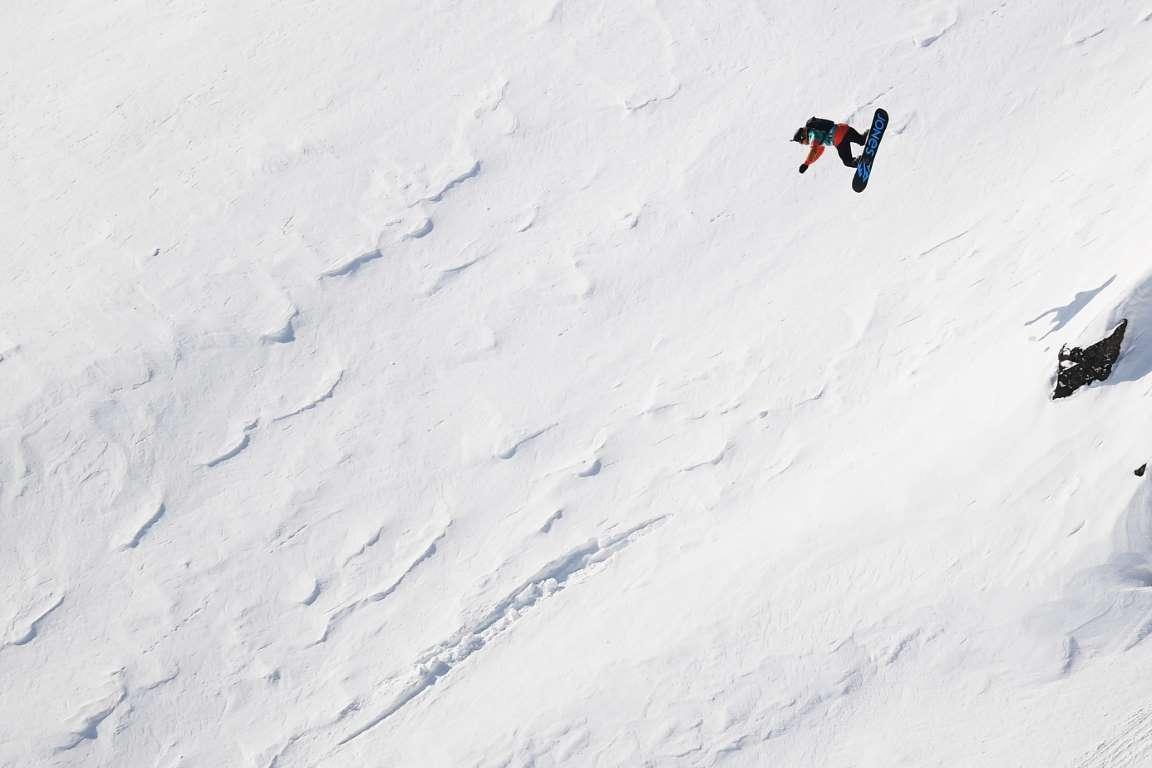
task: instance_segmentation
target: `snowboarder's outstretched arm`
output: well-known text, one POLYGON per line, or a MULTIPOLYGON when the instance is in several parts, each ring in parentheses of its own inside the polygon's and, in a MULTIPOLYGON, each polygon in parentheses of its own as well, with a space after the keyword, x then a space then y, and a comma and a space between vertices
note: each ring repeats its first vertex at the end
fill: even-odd
POLYGON ((824 150, 824 146, 819 143, 813 143, 806 159, 800 167, 799 172, 804 173, 810 165, 814 163, 822 154, 824 150))

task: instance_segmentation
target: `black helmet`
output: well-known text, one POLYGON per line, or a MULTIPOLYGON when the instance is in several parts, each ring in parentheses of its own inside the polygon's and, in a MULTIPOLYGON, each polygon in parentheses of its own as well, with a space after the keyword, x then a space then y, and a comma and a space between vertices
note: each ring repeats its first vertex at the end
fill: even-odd
POLYGON ((795 133, 791 141, 802 143, 806 142, 807 134, 807 130, 804 128, 799 128, 795 133))

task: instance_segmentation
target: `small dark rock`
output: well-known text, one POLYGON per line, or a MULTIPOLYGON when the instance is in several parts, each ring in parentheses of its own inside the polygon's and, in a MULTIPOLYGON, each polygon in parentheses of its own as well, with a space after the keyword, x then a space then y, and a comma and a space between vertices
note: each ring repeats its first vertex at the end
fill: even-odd
POLYGON ((1067 397, 1081 387, 1093 382, 1106 380, 1111 373, 1113 364, 1118 359, 1128 320, 1123 319, 1106 338, 1085 348, 1075 347, 1070 349, 1065 346, 1060 349, 1056 388, 1052 399, 1067 397))
POLYGON ((1143 477, 1145 473, 1147 466, 1147 462, 1135 470, 1134 473, 1137 477, 1143 477))

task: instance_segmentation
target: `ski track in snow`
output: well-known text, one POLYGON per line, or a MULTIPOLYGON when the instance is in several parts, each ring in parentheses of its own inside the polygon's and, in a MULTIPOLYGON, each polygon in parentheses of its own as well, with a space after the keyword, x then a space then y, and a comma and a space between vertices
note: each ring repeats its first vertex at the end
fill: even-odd
POLYGON ((405 706, 452 672, 470 657, 507 631, 537 604, 564 589, 574 580, 591 573, 598 564, 604 563, 653 528, 666 520, 668 516, 660 516, 646 521, 601 542, 593 541, 558 558, 543 568, 500 601, 479 621, 463 629, 452 638, 429 650, 418 661, 411 680, 396 696, 392 702, 366 722, 343 737, 336 746, 343 746, 375 728, 402 710, 405 706))

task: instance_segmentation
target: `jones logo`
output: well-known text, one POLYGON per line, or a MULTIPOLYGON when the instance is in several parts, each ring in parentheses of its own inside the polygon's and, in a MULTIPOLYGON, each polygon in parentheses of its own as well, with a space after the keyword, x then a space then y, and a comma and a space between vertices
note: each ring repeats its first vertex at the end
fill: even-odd
POLYGON ((858 165, 856 174, 861 180, 867 182, 870 175, 870 163, 862 163, 858 165))
POLYGON ((878 115, 876 118, 866 146, 866 150, 872 153, 876 152, 886 126, 886 119, 882 116, 878 115))

